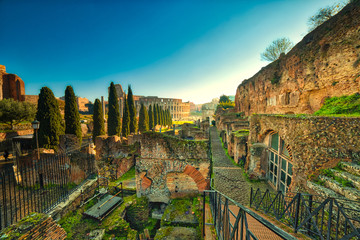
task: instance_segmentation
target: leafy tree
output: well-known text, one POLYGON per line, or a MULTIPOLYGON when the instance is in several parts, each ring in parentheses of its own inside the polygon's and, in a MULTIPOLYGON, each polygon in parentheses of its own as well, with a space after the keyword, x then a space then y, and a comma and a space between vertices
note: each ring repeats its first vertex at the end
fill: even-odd
POLYGON ((76 97, 74 93, 73 89, 71 86, 67 86, 65 92, 65 133, 68 134, 72 134, 76 135, 80 143, 82 139, 82 134, 80 122, 80 118, 76 101, 76 97))
POLYGON ((130 133, 130 121, 129 108, 128 103, 125 97, 124 102, 123 116, 122 123, 122 135, 123 137, 127 137, 130 133))
POLYGON ((151 131, 154 127, 154 114, 152 109, 152 105, 149 105, 148 113, 149 117, 149 128, 151 131))
POLYGON ((320 8, 315 14, 308 19, 308 23, 309 31, 311 31, 313 30, 320 25, 331 18, 331 17, 335 15, 345 6, 350 2, 348 1, 344 1, 346 2, 341 2, 336 4, 332 6, 328 6, 324 8, 320 8))
POLYGON ((55 97, 52 91, 47 87, 43 87, 40 91, 38 102, 38 106, 36 115, 36 119, 40 122, 40 127, 38 131, 38 135, 39 145, 41 147, 47 148, 51 148, 56 150, 59 143, 59 136, 64 134, 64 128, 59 108, 58 102, 55 97))
POLYGON ((230 98, 228 96, 224 95, 220 96, 219 104, 220 103, 231 102, 230 98))
POLYGON ((137 115, 136 111, 136 107, 133 99, 133 95, 132 90, 130 84, 128 87, 128 96, 127 100, 129 108, 130 122, 130 133, 136 133, 137 131, 137 120, 136 115, 137 115))
POLYGON ((148 112, 145 106, 141 103, 141 106, 139 114, 139 131, 143 133, 144 132, 149 130, 149 117, 148 112))
POLYGON ((282 53, 286 54, 287 53, 292 49, 293 45, 289 38, 282 37, 284 38, 279 38, 275 40, 267 47, 263 53, 261 53, 261 59, 265 61, 270 61, 270 62, 274 61, 278 59, 282 53))
POLYGON ((118 99, 114 83, 112 81, 110 85, 108 104, 109 111, 108 112, 108 134, 109 136, 114 135, 120 136, 121 125, 119 107, 118 99))
POLYGON ((23 121, 31 121, 34 119, 36 111, 36 106, 33 104, 26 102, 15 101, 14 99, 4 99, 0 101, 0 122, 8 125, 13 129, 15 124, 16 125, 23 121))
POLYGON ((103 111, 101 103, 99 99, 96 99, 94 104, 93 123, 93 139, 95 140, 96 137, 105 134, 104 124, 104 120, 103 111))

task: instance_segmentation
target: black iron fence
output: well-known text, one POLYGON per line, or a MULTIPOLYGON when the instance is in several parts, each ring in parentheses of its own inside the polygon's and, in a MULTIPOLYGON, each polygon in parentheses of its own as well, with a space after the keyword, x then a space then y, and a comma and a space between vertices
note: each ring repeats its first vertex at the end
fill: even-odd
POLYGON ((346 199, 325 198, 319 195, 314 195, 299 193, 289 193, 285 196, 281 191, 276 194, 268 192, 262 193, 259 188, 255 191, 251 188, 250 206, 267 214, 275 218, 279 221, 293 228, 294 232, 300 232, 314 239, 359 239, 360 235, 360 202, 346 199))
POLYGON ((48 212, 60 202, 66 200, 70 194, 80 186, 90 177, 94 175, 95 171, 95 163, 94 156, 90 154, 77 155, 77 159, 70 159, 66 154, 58 155, 53 155, 49 154, 48 156, 43 156, 38 160, 34 160, 30 158, 20 158, 12 165, 8 166, 0 172, 0 230, 19 220, 25 216, 32 212, 48 212))
MULTIPOLYGON (((210 190, 208 191, 204 191, 204 199, 208 196, 212 217, 212 224, 215 228, 218 239, 222 240, 243 239, 249 240, 252 239, 280 239, 295 240, 296 238, 272 224, 257 214, 219 192, 215 190, 210 190)), ((205 210, 202 212, 205 214, 205 210)))

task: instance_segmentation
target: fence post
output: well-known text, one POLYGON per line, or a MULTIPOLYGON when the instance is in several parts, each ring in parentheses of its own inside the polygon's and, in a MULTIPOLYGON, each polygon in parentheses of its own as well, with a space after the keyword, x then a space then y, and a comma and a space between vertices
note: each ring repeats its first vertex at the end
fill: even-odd
POLYGON ((252 205, 253 193, 253 189, 251 186, 250 199, 250 208, 252 205))
POLYGON ((294 228, 294 232, 297 233, 298 222, 299 218, 300 205, 301 197, 301 193, 298 193, 297 195, 297 199, 295 213, 295 219, 294 228))
POLYGON ((204 190, 203 195, 203 227, 202 232, 203 232, 202 236, 205 237, 205 210, 206 212, 205 205, 205 201, 206 203, 205 199, 206 197, 206 193, 204 190))
MULTIPOLYGON (((309 213, 311 214, 312 211, 313 197, 311 194, 309 197, 309 213)), ((307 225, 308 233, 310 236, 311 232, 311 219, 309 219, 309 221, 307 225)))

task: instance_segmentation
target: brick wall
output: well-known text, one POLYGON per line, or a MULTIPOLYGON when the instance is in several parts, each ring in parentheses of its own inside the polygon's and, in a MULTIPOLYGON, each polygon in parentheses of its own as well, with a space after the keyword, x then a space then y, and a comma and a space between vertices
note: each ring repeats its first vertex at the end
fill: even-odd
POLYGON ((17 223, 3 230, 1 235, 1 239, 35 239, 53 239, 60 240, 65 239, 67 235, 64 229, 58 224, 50 217, 48 215, 36 213, 32 213, 17 223))

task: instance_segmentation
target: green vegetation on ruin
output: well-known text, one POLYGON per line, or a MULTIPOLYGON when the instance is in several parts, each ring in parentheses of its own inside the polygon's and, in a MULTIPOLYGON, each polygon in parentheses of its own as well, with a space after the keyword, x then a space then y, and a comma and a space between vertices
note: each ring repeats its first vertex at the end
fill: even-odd
POLYGON ((249 130, 247 129, 239 129, 241 130, 234 131, 232 134, 236 137, 245 137, 249 136, 249 130))
POLYGON ((30 213, 29 215, 25 217, 15 224, 12 225, 3 230, 0 236, 0 239, 6 239, 10 240, 14 239, 18 239, 27 232, 22 229, 30 229, 47 219, 48 216, 42 213, 30 213))
POLYGON ((333 97, 326 99, 323 106, 318 111, 313 114, 317 116, 323 115, 327 116, 331 115, 338 116, 360 116, 360 94, 358 93, 354 93, 356 94, 346 96, 346 95, 339 97, 333 97))
MULTIPOLYGON (((200 239, 201 234, 201 230, 203 225, 202 218, 202 210, 200 200, 201 200, 200 195, 192 198, 182 198, 172 199, 170 203, 165 210, 165 211, 161 220, 161 227, 188 227, 195 228, 197 233, 200 239)), ((162 235, 167 236, 165 231, 162 235)), ((159 237, 159 235, 156 236, 159 237)))
POLYGON ((90 231, 98 229, 105 229, 105 235, 103 239, 136 239, 137 231, 130 228, 130 224, 121 217, 121 213, 125 211, 126 203, 132 202, 136 199, 135 195, 127 197, 124 197, 124 203, 116 209, 108 216, 101 222, 91 218, 85 217, 81 214, 94 205, 98 201, 95 199, 92 200, 83 207, 67 214, 58 222, 64 229, 67 233, 67 239, 88 239, 87 235, 90 231))

